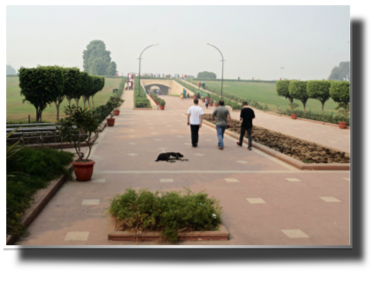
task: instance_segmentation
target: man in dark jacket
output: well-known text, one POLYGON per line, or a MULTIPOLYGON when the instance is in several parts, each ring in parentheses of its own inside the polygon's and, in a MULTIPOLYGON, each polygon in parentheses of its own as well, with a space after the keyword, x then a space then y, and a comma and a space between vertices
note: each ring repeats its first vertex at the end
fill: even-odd
POLYGON ((243 102, 243 107, 240 114, 240 120, 242 121, 240 137, 239 142, 237 142, 237 146, 242 146, 243 139, 245 132, 246 131, 247 131, 248 139, 248 150, 251 150, 252 146, 252 139, 251 135, 252 129, 252 121, 255 117, 255 114, 252 108, 249 107, 247 102, 243 102))

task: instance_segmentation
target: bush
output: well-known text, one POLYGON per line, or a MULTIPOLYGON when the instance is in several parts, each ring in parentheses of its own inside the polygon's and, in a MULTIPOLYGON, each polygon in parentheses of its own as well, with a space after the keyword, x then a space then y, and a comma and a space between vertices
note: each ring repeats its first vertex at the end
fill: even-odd
POLYGON ((349 103, 350 101, 350 82, 346 81, 331 81, 330 84, 330 88, 329 90, 330 96, 335 102, 340 103, 344 102, 345 103, 349 103))
POLYGON ((183 195, 179 192, 172 191, 170 192, 155 193, 145 190, 139 190, 139 192, 129 188, 124 194, 115 196, 111 201, 108 212, 119 221, 119 227, 123 226, 127 230, 143 231, 146 230, 160 231, 163 238, 173 243, 178 241, 178 232, 213 230, 216 230, 221 222, 221 208, 218 201, 213 198, 209 198, 205 192, 193 193, 189 190, 183 195))
POLYGON ((139 83, 139 80, 136 76, 134 79, 134 106, 137 108, 151 108, 151 105, 149 99, 147 99, 146 94, 146 92, 139 83), (140 97, 139 94, 139 88, 140 90, 140 97))
POLYGON ((38 190, 46 187, 48 181, 56 178, 62 174, 70 174, 64 167, 74 160, 72 153, 46 148, 38 149, 26 148, 20 150, 11 160, 7 161, 7 176, 12 175, 16 177, 7 177, 7 183, 6 187, 7 195, 7 235, 12 235, 18 238, 25 230, 21 223, 21 219, 26 209, 28 208, 34 193, 38 190))
POLYGON ((293 98, 301 101, 303 105, 304 111, 305 113, 305 109, 306 103, 309 97, 307 93, 307 82, 305 81, 299 81, 293 80, 289 82, 289 86, 288 88, 290 96, 293 98))

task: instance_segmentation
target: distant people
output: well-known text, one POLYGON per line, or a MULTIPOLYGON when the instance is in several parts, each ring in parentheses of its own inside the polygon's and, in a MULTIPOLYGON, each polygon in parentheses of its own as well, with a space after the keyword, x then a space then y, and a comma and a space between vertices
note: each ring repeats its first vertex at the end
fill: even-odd
POLYGON ((190 97, 189 93, 187 93, 187 99, 191 98, 190 97))
POLYGON ((240 77, 238 77, 238 80, 240 80, 240 77))
POLYGON ((205 88, 205 84, 203 80, 202 85, 204 91, 205 88))
POLYGON ((199 80, 197 84, 199 89, 200 89, 200 83, 199 80))
POLYGON ((209 101, 209 97, 207 95, 205 98, 205 105, 208 110, 209 101))
POLYGON ((242 146, 243 139, 245 132, 246 131, 247 131, 248 139, 248 150, 251 150, 252 146, 252 139, 251 135, 252 129, 252 121, 255 117, 255 114, 252 108, 249 107, 247 102, 243 102, 242 105, 243 107, 240 114, 240 120, 242 121, 239 142, 235 143, 239 146, 242 146))
POLYGON ((128 86, 129 91, 131 88, 132 81, 129 81, 128 86))
POLYGON ((199 99, 201 98, 200 93, 197 93, 196 98, 199 99))
POLYGON ((183 95, 185 98, 186 95, 186 91, 184 87, 183 89, 183 95))
POLYGON ((218 139, 218 149, 223 151, 224 147, 224 143, 223 141, 225 129, 231 124, 231 119, 229 111, 224 105, 224 100, 220 100, 219 103, 219 107, 215 108, 215 109, 212 114, 212 120, 215 121, 216 119, 216 127, 218 139))
POLYGON ((183 98, 183 93, 181 93, 180 95, 181 101, 183 98))
POLYGON ((131 89, 133 89, 133 86, 134 82, 132 81, 130 81, 131 85, 131 89))
POLYGON ((254 81, 254 77, 252 77, 253 82, 254 81))
POLYGON ((199 130, 202 126, 202 117, 204 113, 203 112, 202 108, 198 105, 199 101, 198 99, 194 99, 194 105, 189 108, 187 114, 188 112, 187 119, 187 125, 190 125, 191 133, 191 137, 192 147, 197 147, 198 143, 198 138, 199 138, 198 134, 199 130))

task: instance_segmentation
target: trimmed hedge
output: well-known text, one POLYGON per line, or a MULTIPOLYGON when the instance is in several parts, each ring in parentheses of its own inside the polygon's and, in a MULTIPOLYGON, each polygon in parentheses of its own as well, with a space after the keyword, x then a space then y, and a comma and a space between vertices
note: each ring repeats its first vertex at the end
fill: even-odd
POLYGON ((135 77, 134 80, 134 107, 137 108, 151 108, 151 105, 149 99, 148 100, 146 96, 146 92, 143 88, 139 83, 139 78, 135 77), (140 90, 140 96, 138 96, 139 94, 139 88, 140 90))

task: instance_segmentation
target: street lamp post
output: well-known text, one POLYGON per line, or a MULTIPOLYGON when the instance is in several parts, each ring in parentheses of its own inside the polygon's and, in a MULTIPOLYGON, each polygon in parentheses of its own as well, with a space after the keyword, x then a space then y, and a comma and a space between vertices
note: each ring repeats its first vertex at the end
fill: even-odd
MULTIPOLYGON (((145 48, 141 53, 139 59, 138 57, 139 61, 139 86, 140 86, 141 72, 141 56, 145 50, 152 46, 159 45, 159 43, 151 45, 150 45, 145 48)), ((139 92, 138 96, 140 96, 140 87, 139 88, 139 92)))
POLYGON ((209 44, 211 43, 206 43, 209 45, 213 47, 218 50, 222 57, 222 72, 221 87, 221 100, 222 98, 223 84, 223 80, 224 64, 224 60, 223 56, 221 52, 216 46, 209 44))

